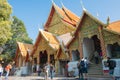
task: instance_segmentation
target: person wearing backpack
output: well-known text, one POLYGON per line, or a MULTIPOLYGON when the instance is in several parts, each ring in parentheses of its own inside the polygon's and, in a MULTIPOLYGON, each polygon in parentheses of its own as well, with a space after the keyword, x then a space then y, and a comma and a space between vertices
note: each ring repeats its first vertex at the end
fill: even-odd
POLYGON ((82 78, 86 77, 84 76, 85 70, 85 63, 84 59, 85 58, 81 59, 80 63, 81 71, 83 76, 82 77, 82 78))
POLYGON ((83 70, 84 75, 84 79, 86 80, 87 79, 88 67, 89 62, 90 63, 87 58, 88 57, 85 57, 84 62, 84 72, 83 70))
POLYGON ((116 67, 116 62, 115 61, 110 59, 110 57, 108 57, 107 60, 107 65, 109 68, 109 72, 110 76, 114 79, 112 80, 115 80, 115 77, 113 76, 114 72, 114 68, 116 67))
POLYGON ((81 61, 79 60, 77 64, 78 71, 79 73, 78 72, 79 77, 80 78, 78 79, 83 78, 83 72, 82 68, 80 64, 81 61))

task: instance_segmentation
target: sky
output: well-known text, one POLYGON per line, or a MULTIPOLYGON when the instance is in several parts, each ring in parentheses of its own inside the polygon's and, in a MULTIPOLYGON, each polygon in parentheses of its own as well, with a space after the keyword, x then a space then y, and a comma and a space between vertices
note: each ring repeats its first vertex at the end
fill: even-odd
MULTIPOLYGON (((30 38, 33 39, 33 43, 34 43, 38 35, 39 29, 43 29, 43 26, 46 22, 48 18, 51 8, 52 4, 52 0, 8 0, 9 3, 12 7, 13 13, 12 11, 12 16, 16 16, 21 20, 23 21, 26 27, 27 32, 30 38)), ((60 7, 62 7, 61 3, 67 8, 74 13, 79 17, 83 16, 82 15, 82 12, 83 10, 81 6, 81 1, 82 1, 82 3, 85 9, 91 14, 95 17, 102 21, 104 23, 108 22, 106 21, 109 15, 110 19, 110 22, 112 22, 120 20, 120 0, 58 0, 53 0, 55 4, 59 6, 60 7)))

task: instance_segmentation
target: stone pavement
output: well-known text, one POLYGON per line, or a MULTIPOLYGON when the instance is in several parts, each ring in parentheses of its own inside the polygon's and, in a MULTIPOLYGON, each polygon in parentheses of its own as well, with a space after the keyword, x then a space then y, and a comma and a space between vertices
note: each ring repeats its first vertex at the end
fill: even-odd
MULTIPOLYGON (((23 77, 15 76, 9 76, 9 79, 7 80, 45 80, 44 77, 30 76, 23 77)), ((84 79, 80 79, 73 77, 54 77, 54 79, 52 80, 82 80, 84 79)), ((113 80, 109 78, 98 78, 94 77, 90 77, 86 80, 113 80)), ((4 76, 2 80, 6 80, 4 78, 4 76)), ((51 80, 50 78, 49 80, 51 80)))

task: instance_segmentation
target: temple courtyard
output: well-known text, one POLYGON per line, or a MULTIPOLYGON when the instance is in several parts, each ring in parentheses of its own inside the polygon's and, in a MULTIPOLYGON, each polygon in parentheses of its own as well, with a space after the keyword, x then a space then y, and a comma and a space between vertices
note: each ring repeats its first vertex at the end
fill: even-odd
MULTIPOLYGON (((9 76, 9 79, 8 80, 45 80, 44 77, 32 76, 27 76, 23 77, 17 76, 9 76)), ((53 80, 81 80, 83 79, 79 79, 76 77, 54 77, 53 80)), ((86 80, 113 80, 109 77, 106 77, 102 78, 98 77, 100 78, 96 77, 88 77, 88 79, 86 80)), ((2 80, 5 80, 7 79, 4 79, 4 75, 2 78, 2 80)), ((50 77, 49 80, 51 80, 50 77)))

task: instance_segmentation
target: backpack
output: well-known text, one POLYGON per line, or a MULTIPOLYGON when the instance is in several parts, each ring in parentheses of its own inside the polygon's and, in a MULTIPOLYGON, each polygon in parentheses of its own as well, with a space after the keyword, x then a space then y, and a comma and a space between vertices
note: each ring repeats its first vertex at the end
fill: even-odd
POLYGON ((85 67, 85 63, 83 59, 80 63, 81 68, 82 67, 85 67))
POLYGON ((80 69, 80 63, 77 63, 77 68, 80 69))
POLYGON ((116 67, 116 62, 114 60, 110 60, 109 66, 113 68, 116 67))

